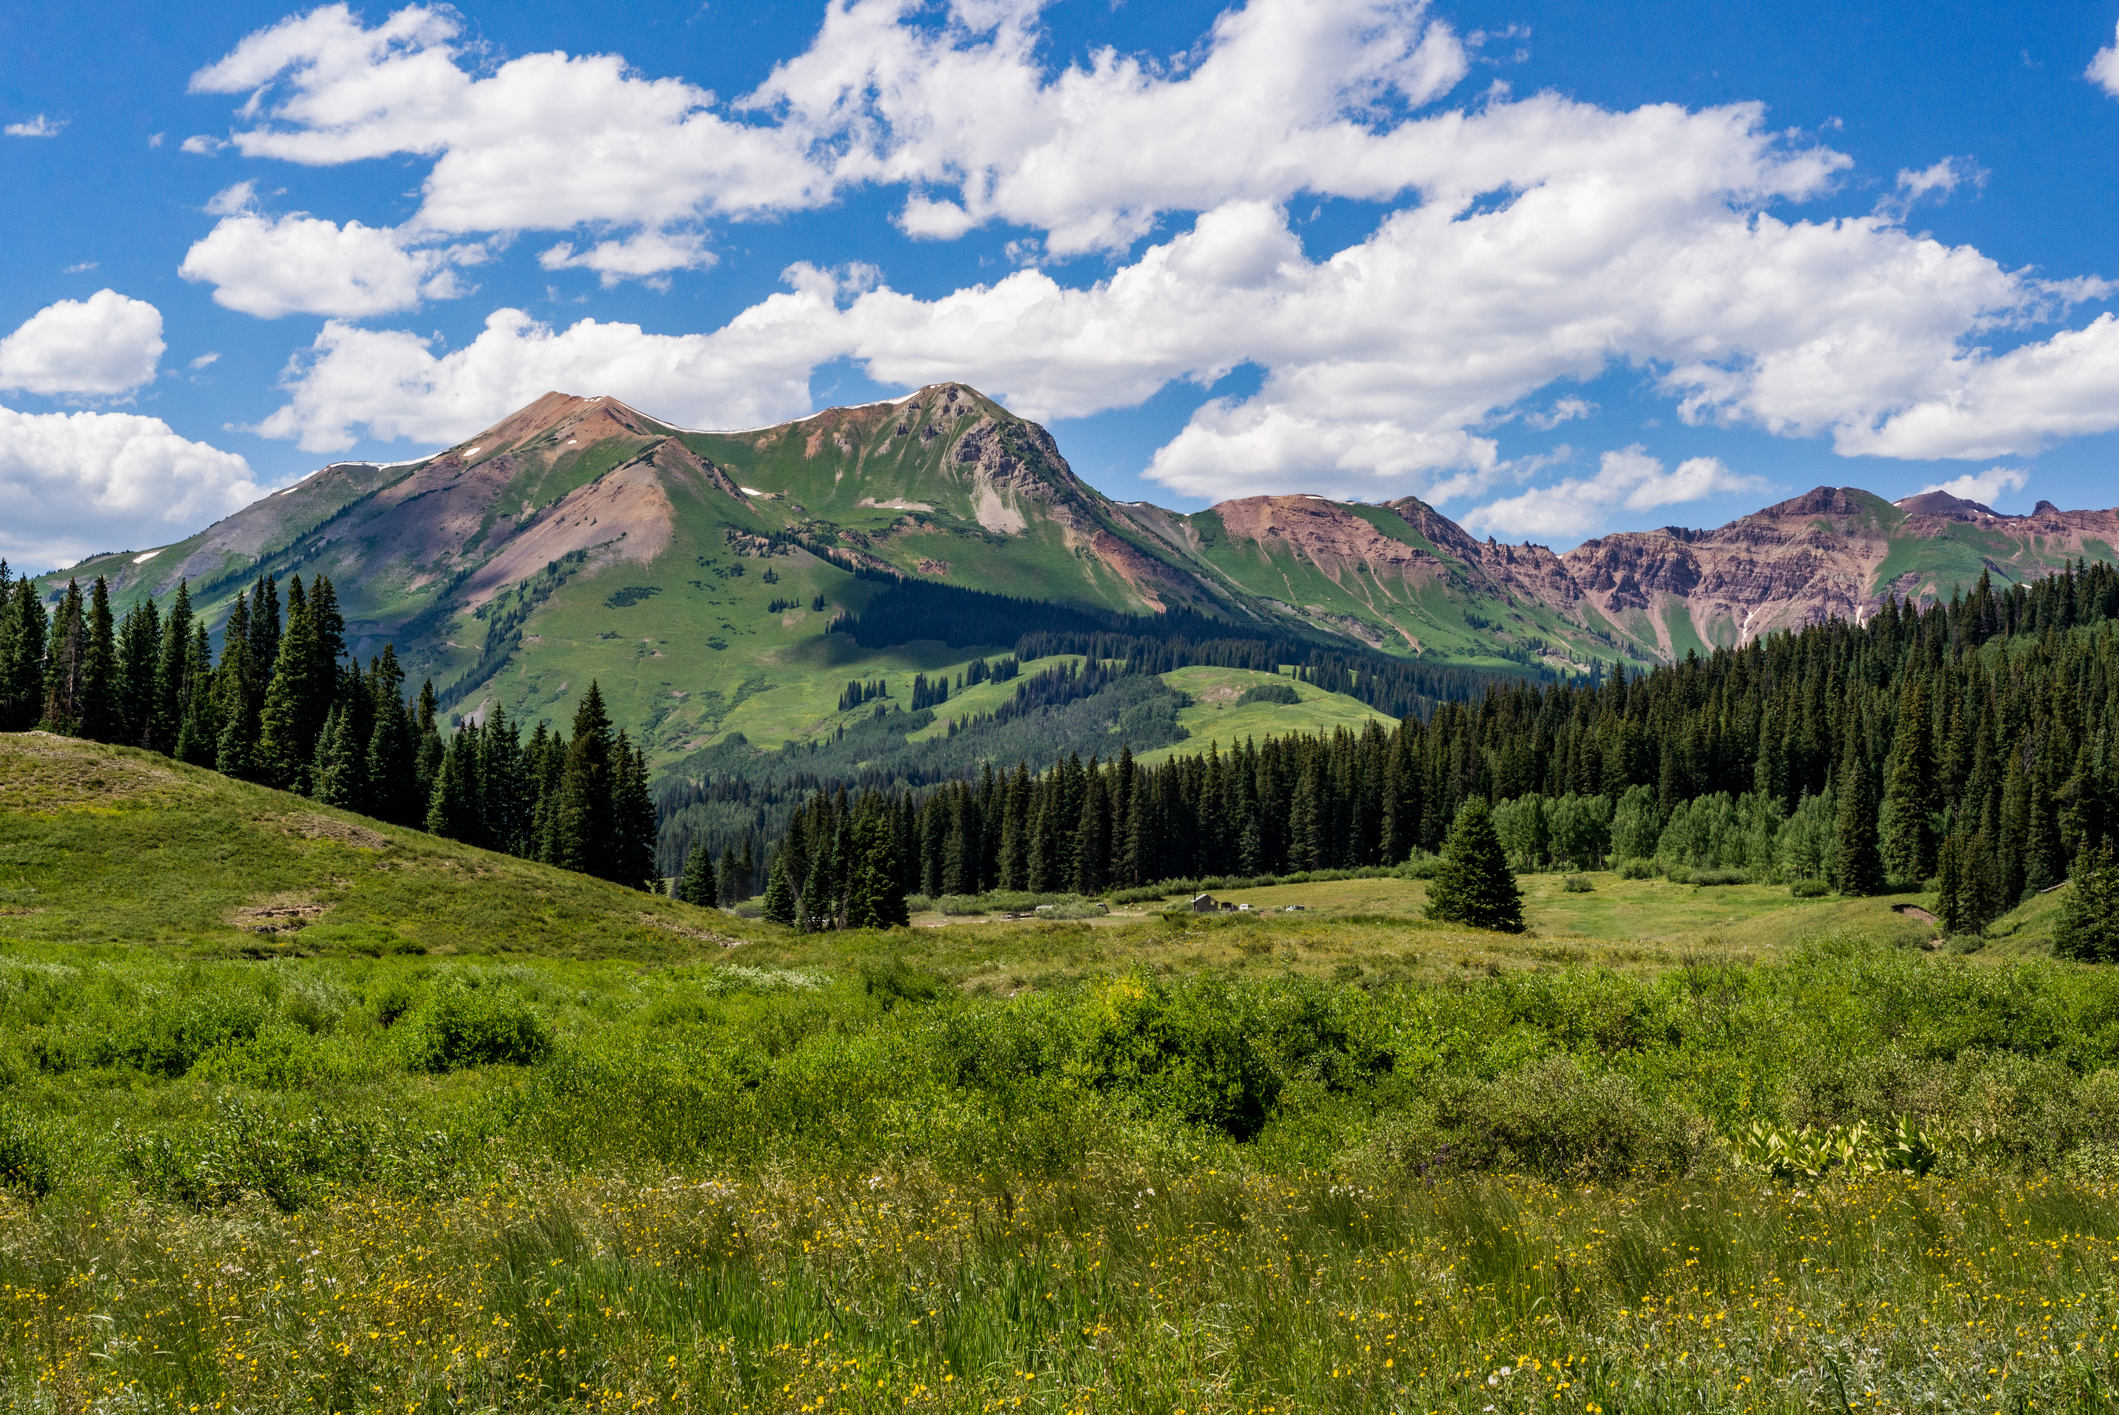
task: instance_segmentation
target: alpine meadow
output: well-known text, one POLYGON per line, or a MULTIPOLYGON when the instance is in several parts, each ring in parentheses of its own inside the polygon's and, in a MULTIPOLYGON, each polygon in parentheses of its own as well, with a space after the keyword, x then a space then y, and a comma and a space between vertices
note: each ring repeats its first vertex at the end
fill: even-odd
POLYGON ((2119 280, 2119 8, 1477 0, 804 0, 799 5, 97 4, 9 12, 1 102, 0 697, 0 1415, 2119 1415, 2119 280))

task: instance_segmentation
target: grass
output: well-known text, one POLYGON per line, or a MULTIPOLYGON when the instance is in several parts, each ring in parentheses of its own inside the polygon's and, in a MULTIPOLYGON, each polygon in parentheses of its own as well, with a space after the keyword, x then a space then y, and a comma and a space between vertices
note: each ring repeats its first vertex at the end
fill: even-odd
POLYGON ((1235 668, 1190 667, 1163 674, 1164 681, 1193 699, 1192 704, 1180 711, 1178 721, 1191 735, 1182 743, 1140 754, 1142 764, 1158 764, 1176 755, 1202 755, 1215 743, 1224 753, 1247 738, 1259 742, 1266 737, 1308 732, 1329 735, 1342 727, 1359 733, 1372 720, 1388 729, 1395 726, 1395 720, 1349 696, 1334 693, 1275 674, 1235 668), (1277 682, 1292 685, 1300 700, 1296 704, 1238 703, 1245 690, 1256 684, 1277 682))
POLYGON ((17 1410, 1386 1411, 1754 1411, 2104 1408, 2119 1361, 2119 975, 1990 948, 1969 959, 1915 948, 1891 901, 1795 900, 1783 889, 1594 878, 1588 895, 1524 876, 1533 933, 1509 938, 1425 922, 1421 881, 1351 880, 1229 893, 1306 911, 934 927, 806 937, 412 835, 132 752, 16 736, 0 740, 0 1161, 0 1374, 0 1405, 17 1410), (1932 1173, 1840 1172, 1777 1184, 1725 1141, 1744 1126, 1888 1125, 1906 1115, 1943 1138, 1932 1173))

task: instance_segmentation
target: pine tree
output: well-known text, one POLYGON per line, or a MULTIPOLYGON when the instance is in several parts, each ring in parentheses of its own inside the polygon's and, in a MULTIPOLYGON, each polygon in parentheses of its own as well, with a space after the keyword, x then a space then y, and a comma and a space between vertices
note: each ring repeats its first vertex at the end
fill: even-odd
POLYGON ((1944 838, 1938 850, 1935 876, 1938 922, 1945 935, 1953 936, 1967 932, 1965 902, 1963 898, 1963 872, 1961 863, 1962 837, 1954 832, 1944 838))
POLYGON ((846 924, 851 928, 885 928, 908 925, 909 917, 894 835, 880 811, 864 811, 855 824, 850 846, 855 862, 848 885, 846 924))
POLYGON ((614 853, 616 823, 613 812, 614 762, 610 722, 597 684, 594 680, 576 710, 572 738, 560 784, 558 860, 563 867, 604 878, 615 878, 619 862, 614 853))
POLYGON ((360 749, 360 734, 356 715, 349 705, 330 712, 327 729, 320 741, 316 777, 315 798, 324 804, 358 812, 365 807, 366 772, 360 749))
POLYGON ((115 744, 124 742, 118 678, 119 668, 113 615, 110 605, 107 579, 99 574, 94 584, 88 618, 88 647, 80 698, 79 717, 82 735, 96 741, 115 744))
POLYGON ((2030 778, 2024 767, 2022 747, 2009 749, 2001 794, 2001 812, 1998 830, 1993 837, 1997 859, 2002 913, 2020 901, 2026 888, 2028 838, 2030 833, 2032 811, 2030 778))
POLYGON ((2101 841, 2095 855, 2086 849, 2078 859, 2053 932, 2053 948, 2057 955, 2084 961, 2119 962, 2119 857, 2115 857, 2111 840, 2101 841))
POLYGON ((46 730, 61 735, 79 735, 78 712, 88 648, 88 631, 82 596, 77 582, 71 580, 53 618, 46 668, 46 696, 39 723, 46 730))
POLYGON ((221 720, 217 710, 211 646, 206 626, 195 619, 184 677, 184 709, 173 756, 189 764, 210 768, 216 763, 221 720))
POLYGON ((293 577, 289 584, 286 622, 260 713, 259 739, 253 764, 254 773, 266 784, 306 795, 309 770, 315 752, 315 733, 328 706, 310 671, 318 655, 315 632, 299 577, 293 577))
POLYGON ((1931 702, 1926 676, 1913 673, 1901 698, 1888 799, 1891 807, 1891 828, 1883 843, 1883 857, 1890 874, 1901 881, 1918 882, 1926 880, 1936 869, 1935 816, 1942 809, 1930 726, 1931 702))
MULTIPOLYGON (((143 746, 166 755, 175 756, 188 698, 193 615, 188 592, 188 581, 180 580, 175 602, 162 626, 162 638, 156 662, 152 699, 148 708, 147 731, 143 746)), ((304 742, 302 755, 305 759, 313 750, 313 742, 304 742)))
POLYGON ((121 740, 128 746, 146 747, 152 731, 155 679, 162 634, 159 612, 153 600, 145 598, 128 611, 120 627, 118 647, 118 698, 123 727, 121 740))
MULTIPOLYGON (((702 843, 694 844, 689 851, 681 874, 673 890, 674 896, 681 901, 704 907, 713 907, 719 902, 712 852, 702 843)), ((785 887, 785 873, 776 862, 773 878, 776 884, 785 887)), ((792 894, 789 898, 789 922, 792 918, 792 894)), ((768 913, 772 904, 770 888, 767 903, 768 913)))
POLYGON ((252 660, 258 676, 256 690, 260 707, 265 683, 277 665, 283 622, 276 578, 262 574, 254 585, 250 600, 249 642, 252 660))
POLYGON ((1520 891, 1510 871, 1485 800, 1472 796, 1459 811, 1430 885, 1426 913, 1429 918, 1508 933, 1523 932, 1520 891))
POLYGON ((800 926, 806 932, 828 929, 835 925, 839 890, 837 864, 832 830, 827 829, 820 833, 820 841, 811 851, 809 868, 801 889, 800 904, 800 926))
POLYGON ((445 748, 423 826, 429 833, 468 843, 476 843, 483 831, 478 812, 478 793, 473 762, 476 751, 475 735, 466 729, 453 734, 445 748))
POLYGON ((1855 736, 1849 733, 1840 778, 1835 844, 1835 879, 1842 895, 1865 896, 1881 893, 1885 883, 1883 863, 1878 844, 1878 806, 1872 772, 1855 736))
POLYGON ((631 748, 627 735, 622 731, 617 738, 613 762, 614 778, 612 805, 613 839, 612 879, 620 883, 647 890, 656 872, 656 813, 648 785, 648 771, 643 752, 631 748))
POLYGON ((46 701, 45 678, 50 622, 29 578, 16 580, 12 602, 9 662, 0 668, 0 730, 25 731, 35 727, 46 701))
POLYGON ((2028 804, 2029 816, 2024 849, 2026 895, 2040 893, 2062 883, 2066 877, 2066 862, 2055 799, 2059 784, 2053 781, 2049 760, 2042 758, 2031 778, 2028 804))
POLYGON ((762 915, 767 921, 784 926, 796 924, 798 915, 795 893, 789 879, 783 852, 775 859, 762 907, 762 915))

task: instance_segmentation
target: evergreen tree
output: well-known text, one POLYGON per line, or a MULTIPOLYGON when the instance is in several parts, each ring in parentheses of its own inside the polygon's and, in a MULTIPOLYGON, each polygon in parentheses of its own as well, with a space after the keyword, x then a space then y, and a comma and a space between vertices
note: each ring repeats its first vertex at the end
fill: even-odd
POLYGON ((148 746, 152 730, 156 673, 160 653, 162 630, 159 612, 152 599, 142 599, 126 615, 120 627, 118 647, 118 698, 123 725, 121 741, 130 746, 148 746))
POLYGON ((1951 936, 1968 932, 1961 861, 1961 836, 1954 832, 1944 838, 1938 850, 1935 878, 1938 922, 1944 933, 1951 936))
POLYGON ((2094 853, 2086 848, 2078 859, 2054 929, 2053 945, 2056 955, 2083 961, 2119 962, 2119 856, 2115 856, 2111 840, 2101 841, 2094 853))
POLYGON ((1430 886, 1426 913, 1429 918, 1508 933, 1523 932, 1520 891, 1509 868, 1487 804, 1480 798, 1471 797, 1459 811, 1430 886))
POLYGON ((191 765, 212 768, 217 760, 217 740, 222 726, 217 706, 211 646, 206 625, 194 620, 183 680, 184 709, 173 756, 191 765))
POLYGON ((476 733, 467 729, 454 733, 446 744, 423 826, 430 833, 467 843, 477 843, 481 837, 483 823, 479 815, 479 789, 475 777, 476 733))
POLYGON ((315 735, 328 708, 324 685, 316 684, 310 671, 318 656, 316 637, 299 576, 289 583, 286 620, 260 714, 259 740, 253 763, 254 773, 266 784, 307 795, 309 769, 315 754, 315 735))
POLYGON ((783 852, 774 862, 768 887, 763 901, 762 914, 767 921, 784 926, 796 924, 798 914, 795 892, 790 882, 783 852))
MULTIPOLYGON (((143 747, 174 757, 188 699, 193 616, 188 593, 188 582, 181 579, 175 600, 163 625, 143 747)), ((313 743, 304 743, 304 759, 313 751, 313 743)))
POLYGON ((560 787, 557 863, 579 872, 615 880, 620 863, 614 851, 616 824, 613 812, 614 766, 611 726, 598 685, 594 680, 578 706, 560 787))
POLYGON ((1992 837, 1996 851, 2003 913, 2020 901, 2025 893, 2027 877, 2027 845, 2032 822, 2032 794, 2029 775, 2025 768, 2022 747, 2008 749, 2002 789, 1999 827, 1992 837))
POLYGON ((890 830, 887 819, 877 809, 861 812, 851 838, 854 865, 849 882, 846 915, 848 928, 886 928, 910 924, 894 833, 890 830))
POLYGON ((1925 675, 1908 675, 1907 688, 1901 697, 1888 797, 1891 810, 1891 827, 1883 843, 1883 858, 1891 876, 1901 880, 1920 883, 1933 874, 1936 866, 1935 819, 1941 807, 1930 721, 1932 706, 1925 675))
POLYGON ((2054 781, 2048 758, 2042 758, 2032 776, 2024 854, 2026 895, 2043 892, 2062 883, 2066 877, 2066 863, 2056 799, 2060 784, 2054 781))
POLYGON ((31 581, 25 576, 15 582, 11 607, 7 664, 0 666, 0 730, 25 731, 35 727, 46 702, 45 675, 50 622, 31 581))
POLYGON ((77 582, 71 581, 53 617, 46 669, 46 696, 39 721, 44 730, 67 736, 79 735, 78 715, 88 650, 88 631, 82 596, 77 582))
MULTIPOLYGON (((315 778, 315 798, 324 804, 352 811, 364 810, 366 803, 366 775, 357 716, 349 705, 333 709, 327 718, 327 728, 320 740, 315 778)), ((460 839, 452 831, 436 831, 460 839)))
POLYGON ((88 647, 80 696, 79 717, 81 734, 99 742, 118 744, 125 740, 118 679, 119 667, 114 623, 106 577, 99 575, 94 584, 88 618, 88 647))
POLYGON ((828 827, 829 816, 826 815, 827 829, 820 833, 820 839, 811 852, 809 869, 801 890, 799 925, 805 933, 835 927, 839 889, 834 834, 828 827))
POLYGON ((617 739, 613 763, 614 777, 612 813, 613 831, 613 877, 617 882, 648 890, 655 875, 656 813, 648 785, 648 772, 644 752, 631 748, 627 735, 622 731, 617 739))
POLYGON ((258 705, 261 706, 265 681, 276 668, 282 631, 282 617, 276 577, 261 575, 254 585, 250 600, 249 640, 251 655, 258 677, 255 689, 258 705))
POLYGON ((1841 894, 1860 896, 1875 895, 1884 889, 1884 868, 1878 844, 1878 806, 1872 773, 1856 739, 1850 733, 1841 770, 1835 840, 1835 878, 1841 894))
MULTIPOLYGON (((681 901, 704 907, 713 907, 719 902, 714 863, 711 852, 700 842, 689 851, 682 871, 673 888, 674 897, 681 901)), ((777 861, 772 879, 775 885, 785 888, 785 873, 777 861)), ((792 895, 789 891, 789 920, 774 922, 792 922, 792 895)), ((769 887, 767 902, 768 916, 772 905, 771 891, 769 887)))

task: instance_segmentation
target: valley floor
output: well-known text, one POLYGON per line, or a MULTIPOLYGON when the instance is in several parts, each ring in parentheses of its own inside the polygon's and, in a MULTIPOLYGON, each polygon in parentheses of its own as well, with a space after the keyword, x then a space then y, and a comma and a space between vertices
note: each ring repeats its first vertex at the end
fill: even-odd
POLYGON ((1952 955, 1895 898, 1795 900, 1785 888, 1525 875, 1531 933, 1513 938, 1426 922, 1421 880, 1353 879, 1226 891, 1252 912, 1196 917, 1152 903, 1057 923, 925 914, 911 930, 805 936, 383 826, 135 753, 19 737, 0 741, 0 1406, 27 1411, 527 1410, 1229 1412, 2104 1409, 2119 1371, 2119 975, 2040 956, 2041 900, 2001 923, 1980 953, 1952 955))

